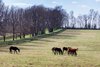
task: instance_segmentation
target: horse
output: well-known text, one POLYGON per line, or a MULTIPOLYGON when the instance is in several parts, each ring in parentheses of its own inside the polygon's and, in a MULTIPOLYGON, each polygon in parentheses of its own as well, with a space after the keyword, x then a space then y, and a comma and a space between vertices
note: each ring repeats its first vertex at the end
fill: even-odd
POLYGON ((77 56, 77 52, 75 52, 79 49, 77 48, 68 48, 68 55, 71 55, 69 54, 77 56))
POLYGON ((16 53, 16 54, 21 51, 20 50, 19 48, 14 46, 10 46, 9 50, 11 54, 13 50, 14 54, 16 53))
POLYGON ((56 54, 63 55, 63 53, 62 49, 57 47, 53 47, 52 50, 52 51, 56 56, 56 54))
POLYGON ((68 50, 68 47, 63 47, 63 53, 68 50))

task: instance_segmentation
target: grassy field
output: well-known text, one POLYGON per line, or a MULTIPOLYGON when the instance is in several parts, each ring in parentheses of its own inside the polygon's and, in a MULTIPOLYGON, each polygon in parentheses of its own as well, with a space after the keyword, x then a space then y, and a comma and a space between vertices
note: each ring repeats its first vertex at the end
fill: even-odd
POLYGON ((22 43, 17 45, 17 44, 15 45, 21 49, 21 53, 19 54, 10 54, 8 48, 10 47, 9 45, 4 47, 0 47, 0 67, 100 67, 100 31, 98 30, 66 30, 56 35, 52 36, 46 37, 28 42, 22 43), (68 56, 66 52, 64 55, 54 55, 51 50, 52 47, 61 47, 61 48, 65 46, 68 47, 78 48, 79 50, 77 51, 78 55, 79 56, 68 56))

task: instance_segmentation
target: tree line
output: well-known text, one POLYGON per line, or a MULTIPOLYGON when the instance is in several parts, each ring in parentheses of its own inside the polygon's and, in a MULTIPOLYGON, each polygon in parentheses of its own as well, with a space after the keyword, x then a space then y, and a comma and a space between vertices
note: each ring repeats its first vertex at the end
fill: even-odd
POLYGON ((89 14, 80 15, 76 17, 74 16, 74 12, 72 11, 69 12, 71 13, 66 13, 66 17, 63 25, 66 29, 67 28, 75 29, 73 28, 77 29, 75 28, 84 29, 100 29, 100 16, 99 12, 94 10, 95 9, 90 9, 88 13, 89 14))
POLYGON ((45 30, 48 29, 49 32, 53 32, 53 31, 61 28, 72 29, 100 29, 100 16, 99 12, 94 10, 95 9, 90 9, 89 13, 88 14, 80 15, 76 17, 75 18, 74 13, 73 11, 67 12, 63 9, 62 8, 61 6, 57 6, 54 8, 49 8, 45 7, 42 5, 37 5, 36 7, 36 5, 25 8, 21 8, 15 7, 13 6, 9 8, 8 6, 4 6, 6 5, 1 1, 3 0, 0 0, 0 36, 2 36, 4 41, 6 40, 6 36, 9 34, 12 35, 13 40, 17 39, 18 36, 21 40, 21 38, 25 38, 25 36, 29 34, 33 37, 39 35, 45 34, 45 30))
POLYGON ((47 8, 42 5, 37 5, 39 6, 33 5, 35 6, 28 7, 24 9, 25 8, 20 8, 12 6, 10 9, 9 7, 4 5, 4 3, 0 0, 0 36, 3 36, 3 39, 5 42, 6 36, 8 33, 12 34, 13 38, 14 41, 16 37, 25 38, 25 35, 29 34, 33 36, 32 37, 39 35, 45 34, 45 30, 48 29, 49 32, 52 32, 57 29, 61 28, 63 24, 63 20, 65 16, 64 12, 65 14, 65 11, 60 7, 62 6, 58 6, 54 8, 47 8))

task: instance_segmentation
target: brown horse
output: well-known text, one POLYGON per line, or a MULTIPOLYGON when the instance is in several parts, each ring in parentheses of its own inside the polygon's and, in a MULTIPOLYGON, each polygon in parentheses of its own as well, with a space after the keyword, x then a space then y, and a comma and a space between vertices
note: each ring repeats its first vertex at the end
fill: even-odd
POLYGON ((77 56, 77 52, 75 52, 79 49, 77 48, 69 48, 68 51, 68 55, 73 55, 77 56))

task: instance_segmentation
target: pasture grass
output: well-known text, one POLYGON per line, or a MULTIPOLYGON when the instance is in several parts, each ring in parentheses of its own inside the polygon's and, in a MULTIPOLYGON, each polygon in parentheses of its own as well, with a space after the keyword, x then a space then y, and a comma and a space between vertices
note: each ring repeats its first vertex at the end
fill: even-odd
POLYGON ((59 33, 51 36, 50 34, 47 38, 46 36, 39 38, 39 39, 27 42, 25 42, 17 44, 15 45, 21 49, 21 53, 17 54, 10 54, 8 49, 10 46, 10 45, 2 47, 0 47, 0 67, 100 67, 100 31, 98 30, 72 30, 68 29, 70 30, 66 30, 59 33), (63 46, 76 48, 80 49, 77 51, 78 55, 79 56, 68 56, 67 53, 64 53, 64 55, 54 55, 51 50, 52 47, 60 47, 62 48, 63 46))

